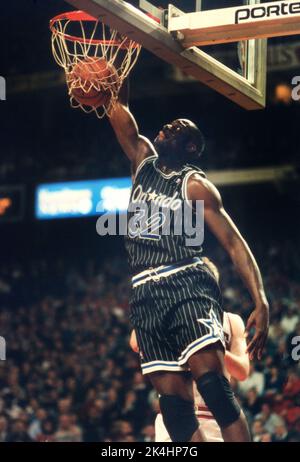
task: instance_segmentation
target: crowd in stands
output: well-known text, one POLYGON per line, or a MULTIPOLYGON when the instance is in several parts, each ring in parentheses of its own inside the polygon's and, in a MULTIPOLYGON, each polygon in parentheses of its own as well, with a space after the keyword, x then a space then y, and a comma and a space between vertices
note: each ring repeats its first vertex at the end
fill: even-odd
MULTIPOLYGON (((5 338, 7 347, 6 361, 0 361, 0 441, 98 441, 126 442, 154 440, 154 421, 158 406, 158 400, 148 381, 141 374, 138 355, 131 351, 128 344, 131 328, 128 318, 128 279, 126 262, 119 258, 114 258, 99 265, 93 259, 77 264, 62 259, 51 263, 40 260, 31 262, 29 266, 13 263, 1 266, 0 275, 0 334, 5 338)), ((233 383, 235 391, 242 404, 251 429, 254 441, 262 442, 281 441, 300 441, 300 360, 293 353, 292 339, 300 335, 300 283, 297 279, 300 269, 300 257, 290 243, 275 244, 264 250, 263 272, 271 309, 271 322, 269 339, 263 359, 252 363, 250 377, 241 383, 233 383)), ((245 320, 252 309, 250 298, 224 254, 216 252, 211 256, 220 269, 225 310, 240 313, 245 320)))

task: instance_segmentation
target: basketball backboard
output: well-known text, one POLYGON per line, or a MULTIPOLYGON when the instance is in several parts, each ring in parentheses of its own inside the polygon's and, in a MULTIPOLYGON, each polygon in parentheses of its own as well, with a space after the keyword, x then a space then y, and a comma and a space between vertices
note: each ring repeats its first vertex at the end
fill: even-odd
POLYGON ((183 9, 170 5, 164 8, 159 8, 147 0, 140 0, 138 5, 121 0, 66 0, 74 7, 85 11, 114 29, 136 41, 162 59, 215 90, 244 108, 249 110, 263 108, 265 104, 267 37, 300 33, 300 3, 293 0, 260 4, 260 0, 214 0, 213 4, 218 6, 212 10, 208 0, 195 0, 194 10, 190 12, 184 11, 185 1, 179 2, 183 9), (237 65, 229 66, 212 56, 211 49, 215 44, 234 42, 237 65))

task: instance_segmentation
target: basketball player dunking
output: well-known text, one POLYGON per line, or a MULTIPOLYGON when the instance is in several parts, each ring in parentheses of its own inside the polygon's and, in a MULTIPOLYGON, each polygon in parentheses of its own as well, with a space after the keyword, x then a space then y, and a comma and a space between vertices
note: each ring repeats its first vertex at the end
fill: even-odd
MULTIPOLYGON (((152 384, 160 396, 160 407, 164 423, 171 438, 174 442, 206 441, 195 414, 192 385, 188 368, 191 372, 198 390, 221 429, 224 441, 249 441, 250 437, 245 417, 231 389, 224 366, 225 342, 223 328, 223 316, 221 296, 217 280, 201 258, 202 247, 186 245, 186 236, 175 233, 171 225, 169 234, 162 233, 151 238, 137 223, 131 230, 132 216, 128 213, 129 226, 126 244, 133 276, 132 280, 131 321, 136 332, 140 353, 143 374, 148 374, 152 384)), ((178 119, 164 126, 153 143, 139 134, 136 122, 129 110, 126 86, 124 86, 109 120, 121 145, 131 162, 133 181, 131 201, 138 196, 143 203, 150 206, 150 202, 161 201, 169 205, 170 224, 174 219, 175 213, 171 206, 173 199, 194 204, 199 200, 204 201, 204 218, 207 225, 230 256, 235 267, 249 291, 255 307, 247 323, 247 332, 255 326, 255 333, 247 348, 251 359, 255 356, 261 358, 268 331, 268 305, 259 269, 249 247, 224 209, 220 194, 199 168, 195 167, 204 147, 203 137, 198 127, 188 120, 178 119)), ((151 215, 148 222, 153 222, 151 215)))

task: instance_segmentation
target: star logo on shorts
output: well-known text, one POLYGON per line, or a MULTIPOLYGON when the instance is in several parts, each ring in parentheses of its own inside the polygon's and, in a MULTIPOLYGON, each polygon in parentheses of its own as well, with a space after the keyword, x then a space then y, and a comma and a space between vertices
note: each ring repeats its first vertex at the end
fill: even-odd
POLYGON ((219 337, 222 342, 225 343, 225 340, 223 328, 222 324, 219 321, 213 309, 210 309, 209 314, 209 318, 201 318, 196 320, 200 323, 201 323, 206 326, 209 330, 209 335, 213 336, 214 337, 219 337))
POLYGON ((154 201, 158 196, 158 195, 154 190, 152 193, 148 193, 148 200, 150 201, 154 201))

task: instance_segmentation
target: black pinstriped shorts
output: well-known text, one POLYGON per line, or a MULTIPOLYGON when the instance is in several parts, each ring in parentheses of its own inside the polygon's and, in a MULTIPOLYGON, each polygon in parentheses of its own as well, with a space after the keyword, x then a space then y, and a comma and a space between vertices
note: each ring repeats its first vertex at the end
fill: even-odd
POLYGON ((132 289, 130 320, 135 328, 140 352, 142 370, 143 374, 159 371, 183 371, 187 369, 187 361, 195 352, 208 345, 220 341, 224 345, 222 298, 217 281, 205 264, 199 264, 155 281, 151 280, 132 289))

